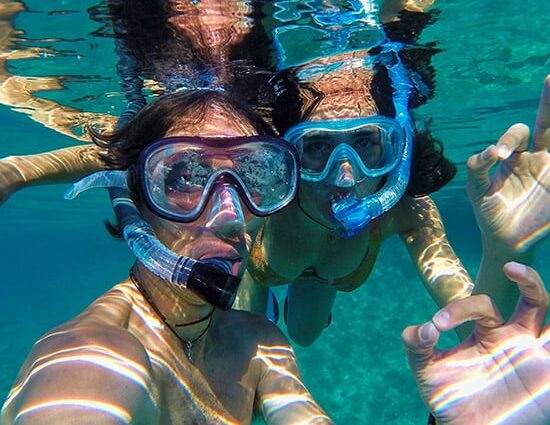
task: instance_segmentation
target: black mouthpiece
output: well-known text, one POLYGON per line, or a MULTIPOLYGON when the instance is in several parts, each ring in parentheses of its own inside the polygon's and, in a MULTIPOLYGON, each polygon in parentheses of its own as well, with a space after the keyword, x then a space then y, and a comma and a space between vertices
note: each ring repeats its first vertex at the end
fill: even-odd
POLYGON ((232 305, 235 299, 238 287, 240 283, 240 278, 227 273, 212 265, 197 262, 193 267, 188 278, 186 286, 204 298, 209 303, 214 306, 223 310, 228 310, 232 305))

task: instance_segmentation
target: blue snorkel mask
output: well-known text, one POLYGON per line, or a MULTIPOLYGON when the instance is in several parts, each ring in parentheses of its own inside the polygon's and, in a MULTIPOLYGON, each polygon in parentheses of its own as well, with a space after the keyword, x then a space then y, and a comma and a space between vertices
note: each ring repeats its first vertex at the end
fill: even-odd
POLYGON ((412 88, 412 84, 408 78, 406 70, 398 53, 404 45, 400 43, 386 41, 382 46, 380 57, 390 54, 395 57, 393 64, 386 64, 394 92, 393 101, 396 113, 395 121, 403 130, 403 146, 399 163, 388 173, 383 187, 375 193, 360 199, 351 197, 332 203, 333 217, 341 224, 343 235, 352 236, 356 234, 369 224, 372 220, 380 216, 395 206, 405 193, 409 181, 411 166, 414 131, 411 117, 408 108, 408 103, 412 88))
MULTIPOLYGON (((283 70, 300 66, 322 57, 333 57, 338 54, 376 49, 378 53, 354 60, 357 66, 370 66, 374 63, 382 63, 387 69, 392 82, 395 116, 391 118, 382 116, 374 117, 301 123, 289 129, 284 138, 295 145, 301 153, 301 181, 321 182, 350 188, 350 182, 330 174, 343 160, 349 162, 354 177, 357 195, 334 201, 331 206, 333 218, 339 223, 338 230, 342 235, 349 237, 358 233, 374 219, 391 209, 403 196, 409 181, 414 131, 408 108, 408 103, 413 87, 399 54, 404 44, 389 40, 379 19, 379 2, 374 0, 348 0, 341 2, 330 2, 324 7, 305 9, 291 2, 277 1, 273 4, 278 8, 273 15, 280 23, 272 32, 277 61, 277 70, 283 70), (327 137, 334 137, 336 141, 318 164, 308 164, 303 157, 305 146, 301 143, 310 136, 319 137, 324 133, 327 137), (376 152, 376 144, 381 151, 372 158, 365 149, 362 154, 353 139, 346 141, 344 136, 361 133, 361 127, 366 138, 371 140, 370 152, 376 152), (385 183, 376 193, 364 196, 360 193, 361 179, 385 177, 385 183)), ((299 80, 310 81, 318 72, 330 72, 339 68, 344 62, 334 62, 326 64, 314 64, 300 69, 297 75, 299 80)))
POLYGON ((333 201, 331 205, 333 218, 339 223, 338 231, 345 237, 350 237, 358 233, 372 221, 392 208, 403 196, 409 181, 412 155, 412 145, 414 132, 412 120, 408 108, 408 102, 412 89, 412 85, 407 76, 407 72, 399 56, 399 52, 404 45, 400 43, 386 41, 381 47, 380 52, 371 60, 381 62, 386 66, 392 82, 395 117, 375 116, 324 121, 302 122, 290 128, 285 134, 284 138, 298 149, 301 161, 301 180, 340 187, 356 187, 355 194, 333 201), (382 178, 386 179, 383 185, 377 192, 364 196, 359 194, 362 181, 368 178, 382 178), (353 177, 353 182, 345 181, 336 172, 343 162, 349 163, 353 177))

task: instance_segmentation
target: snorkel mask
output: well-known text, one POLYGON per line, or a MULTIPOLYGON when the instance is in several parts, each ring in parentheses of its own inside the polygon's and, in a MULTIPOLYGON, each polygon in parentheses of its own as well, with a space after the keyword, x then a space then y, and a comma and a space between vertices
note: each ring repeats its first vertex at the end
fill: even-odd
POLYGON ((409 181, 412 153, 413 125, 408 109, 408 101, 412 88, 404 66, 398 54, 403 44, 386 41, 381 47, 381 51, 372 60, 384 63, 391 79, 393 91, 393 103, 396 111, 395 118, 376 116, 325 121, 303 122, 291 127, 283 137, 299 150, 301 162, 301 180, 340 187, 355 187, 354 193, 344 198, 333 201, 331 205, 333 218, 339 223, 338 231, 345 237, 350 237, 358 233, 374 219, 391 209, 403 196, 409 181), (368 178, 378 178, 386 176, 386 180, 382 188, 370 195, 361 196, 361 182, 368 178), (355 182, 344 181, 336 174, 338 169, 344 161, 350 165, 355 182))
MULTIPOLYGON (((251 137, 235 139, 218 146, 210 139, 176 137, 163 139, 150 145, 140 156, 138 173, 141 189, 148 207, 156 214, 173 221, 192 222, 200 216, 217 183, 222 183, 238 193, 247 206, 257 215, 269 215, 287 205, 295 197, 299 175, 297 152, 292 147, 278 139, 266 137, 251 137), (262 185, 262 180, 267 177, 266 172, 272 178, 262 185), (195 155, 194 160, 190 160, 189 153, 195 155)), ((231 274, 231 264, 218 258, 199 261, 173 252, 159 241, 150 225, 142 218, 129 194, 126 171, 112 171, 96 172, 78 182, 64 196, 71 200, 84 190, 97 187, 108 188, 114 210, 123 231, 123 236, 139 262, 155 275, 176 285, 184 286, 201 296, 213 306, 225 310, 230 308, 235 298, 240 278, 231 274)))
MULTIPOLYGON (((302 150, 301 180, 330 184, 331 173, 341 161, 348 161, 360 187, 360 179, 385 176, 384 185, 375 194, 351 196, 335 201, 331 204, 332 216, 339 224, 338 230, 343 236, 350 237, 358 233, 374 219, 393 207, 405 193, 410 174, 413 134, 413 125, 408 109, 408 102, 413 88, 406 69, 399 56, 404 44, 389 40, 379 19, 379 0, 350 0, 341 2, 329 2, 323 7, 305 9, 291 2, 276 1, 273 17, 279 22, 272 33, 279 71, 302 66, 320 58, 333 57, 345 53, 377 49, 378 53, 361 58, 355 57, 353 66, 370 66, 374 63, 382 63, 387 69, 392 82, 395 116, 391 118, 383 116, 342 120, 302 123, 288 130, 284 138, 294 144, 299 151, 304 148, 302 140, 311 136, 326 136, 340 142, 333 145, 320 163, 314 166, 305 162, 302 150), (378 155, 367 157, 367 152, 362 153, 346 135, 354 136, 362 132, 369 138, 378 131, 379 139, 375 143, 381 151, 378 155), (299 38, 301 48, 297 49, 296 42, 299 38)), ((304 67, 297 72, 298 79, 308 82, 318 73, 337 70, 344 62, 333 62, 321 65, 315 62, 310 66, 304 67)))

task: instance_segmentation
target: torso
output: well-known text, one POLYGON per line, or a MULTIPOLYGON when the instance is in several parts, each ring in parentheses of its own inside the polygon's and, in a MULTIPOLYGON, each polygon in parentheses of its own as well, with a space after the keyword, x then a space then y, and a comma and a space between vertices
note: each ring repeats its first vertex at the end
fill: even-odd
POLYGON ((279 214, 268 218, 255 241, 251 251, 248 269, 254 279, 270 286, 290 283, 299 277, 312 274, 341 290, 351 290, 358 286, 368 277, 377 254, 381 237, 380 223, 372 223, 363 231, 351 238, 342 238, 334 232, 323 229, 315 223, 311 224, 303 220, 293 219, 289 214, 279 214))
MULTIPOLYGON (((129 332, 143 345, 150 363, 142 366, 151 371, 151 386, 156 394, 158 409, 161 413, 159 424, 165 425, 178 424, 241 424, 250 423, 253 411, 255 391, 261 372, 261 365, 255 360, 258 342, 252 335, 243 333, 242 328, 253 329, 253 320, 264 320, 258 316, 237 311, 215 312, 211 326, 204 338, 193 346, 193 364, 188 360, 182 343, 154 313, 142 296, 130 282, 123 282, 105 294, 90 308, 91 314, 86 315, 82 320, 104 321, 104 308, 109 310, 109 323, 120 327, 121 332, 129 332), (236 322, 247 321, 245 328, 236 322), (116 308, 112 306, 114 300, 116 308)), ((78 317, 73 324, 78 324, 78 317)))

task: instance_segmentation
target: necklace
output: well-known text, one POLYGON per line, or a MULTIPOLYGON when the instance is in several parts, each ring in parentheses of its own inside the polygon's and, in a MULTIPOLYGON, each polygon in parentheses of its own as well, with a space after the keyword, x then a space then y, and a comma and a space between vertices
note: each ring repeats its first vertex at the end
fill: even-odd
POLYGON ((155 312, 165 324, 184 345, 186 355, 189 361, 193 364, 193 358, 192 354, 193 344, 201 339, 206 333, 211 326, 213 313, 214 313, 215 307, 206 315, 200 319, 189 322, 178 324, 174 324, 174 327, 185 327, 197 324, 208 320, 208 324, 198 336, 191 340, 187 340, 179 336, 177 333, 167 321, 165 316, 160 311, 152 300, 149 294, 137 279, 132 269, 131 268, 129 275, 132 282, 155 312))
POLYGON ((304 215, 317 224, 322 227, 332 232, 336 231, 336 227, 332 227, 328 226, 321 222, 316 219, 303 208, 300 202, 299 196, 297 196, 297 203, 298 207, 304 215))

